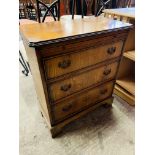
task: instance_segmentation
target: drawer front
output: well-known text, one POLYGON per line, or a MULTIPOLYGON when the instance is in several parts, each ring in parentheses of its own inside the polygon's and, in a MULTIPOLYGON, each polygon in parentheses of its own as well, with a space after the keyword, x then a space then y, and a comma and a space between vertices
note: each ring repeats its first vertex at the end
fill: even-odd
POLYGON ((111 43, 111 41, 115 41, 114 42, 121 40, 125 40, 127 36, 128 32, 128 30, 119 30, 114 32, 110 32, 107 34, 94 36, 83 38, 76 40, 69 41, 58 43, 42 46, 41 46, 36 50, 40 53, 41 57, 45 58, 60 54, 65 54, 63 53, 77 51, 77 49, 80 50, 96 46, 98 45, 111 43))
POLYGON ((84 92, 79 95, 77 95, 59 103, 52 107, 54 108, 53 110, 54 118, 55 122, 66 118, 70 116, 68 115, 72 115, 75 114, 75 113, 85 109, 89 106, 90 106, 98 102, 102 101, 108 97, 110 97, 112 95, 113 87, 113 81, 106 83, 101 85, 86 92, 84 92))
POLYGON ((123 41, 121 41, 103 46, 94 47, 84 51, 73 53, 68 54, 49 59, 48 60, 46 59, 44 63, 45 67, 46 78, 48 79, 57 77, 71 72, 80 69, 85 68, 85 67, 93 65, 106 60, 120 56, 123 44, 123 41))
POLYGON ((76 76, 71 77, 71 78, 54 83, 53 84, 49 86, 49 93, 52 100, 53 101, 55 101, 62 98, 67 96, 71 94, 81 90, 82 89, 86 88, 94 84, 96 84, 100 82, 102 82, 108 79, 111 79, 115 77, 118 65, 118 62, 114 62, 114 63, 106 65, 103 65, 99 67, 83 73, 76 76))

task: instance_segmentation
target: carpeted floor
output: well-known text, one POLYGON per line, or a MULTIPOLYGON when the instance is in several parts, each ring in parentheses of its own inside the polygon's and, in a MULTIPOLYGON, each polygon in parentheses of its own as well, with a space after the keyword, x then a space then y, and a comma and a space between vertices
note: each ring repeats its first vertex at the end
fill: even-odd
POLYGON ((26 77, 22 74, 20 68, 20 78, 19 107, 20 121, 19 119, 20 127, 19 131, 20 137, 20 155, 134 155, 134 146, 135 148, 134 139, 134 107, 130 106, 119 98, 115 98, 112 109, 107 109, 100 107, 94 111, 88 114, 84 117, 66 126, 61 134, 56 138, 52 140, 50 133, 46 124, 39 111, 37 103, 38 102, 31 75, 26 77))

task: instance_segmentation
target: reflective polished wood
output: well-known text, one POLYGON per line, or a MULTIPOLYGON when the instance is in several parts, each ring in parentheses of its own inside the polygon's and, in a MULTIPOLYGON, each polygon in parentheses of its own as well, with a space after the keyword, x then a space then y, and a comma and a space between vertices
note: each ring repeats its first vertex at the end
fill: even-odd
POLYGON ((46 23, 39 23, 41 24, 35 23, 37 24, 21 25, 20 27, 20 31, 23 36, 27 41, 30 45, 32 42, 34 46, 41 42, 46 42, 46 44, 48 40, 63 39, 65 40, 65 38, 70 37, 74 37, 82 35, 90 35, 93 33, 104 33, 107 31, 112 31, 116 29, 121 29, 126 28, 131 26, 131 24, 125 23, 105 18, 102 16, 98 16, 100 17, 87 17, 83 19, 68 20, 54 21, 56 22, 46 23))

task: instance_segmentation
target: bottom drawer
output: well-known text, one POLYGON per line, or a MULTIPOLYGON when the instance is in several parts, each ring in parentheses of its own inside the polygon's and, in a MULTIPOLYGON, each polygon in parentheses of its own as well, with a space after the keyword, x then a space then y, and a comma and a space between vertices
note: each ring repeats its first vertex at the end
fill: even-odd
POLYGON ((82 110, 83 110, 89 106, 101 101, 112 95, 113 87, 114 82, 112 81, 110 82, 108 82, 86 91, 80 94, 72 96, 72 97, 64 101, 60 102, 53 106, 54 121, 56 122, 66 118, 82 110))

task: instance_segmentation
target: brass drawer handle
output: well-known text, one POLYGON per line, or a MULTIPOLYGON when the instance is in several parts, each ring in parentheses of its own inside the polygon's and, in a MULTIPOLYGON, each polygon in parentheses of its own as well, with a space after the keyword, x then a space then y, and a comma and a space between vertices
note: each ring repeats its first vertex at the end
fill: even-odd
POLYGON ((61 68, 65 69, 66 68, 70 66, 71 64, 71 60, 63 60, 63 61, 58 63, 58 67, 61 68))
POLYGON ((108 48, 107 53, 111 55, 115 53, 116 49, 116 47, 110 47, 112 48, 108 48))
POLYGON ((111 69, 107 69, 104 71, 104 75, 106 75, 106 76, 110 74, 111 73, 111 69))
POLYGON ((62 108, 62 111, 66 112, 70 110, 73 106, 72 102, 71 104, 68 105, 62 108))
POLYGON ((103 95, 107 93, 109 91, 106 89, 102 90, 101 89, 100 94, 102 94, 103 95))
POLYGON ((62 88, 59 88, 63 91, 67 91, 71 88, 71 84, 66 84, 60 87, 62 88))

